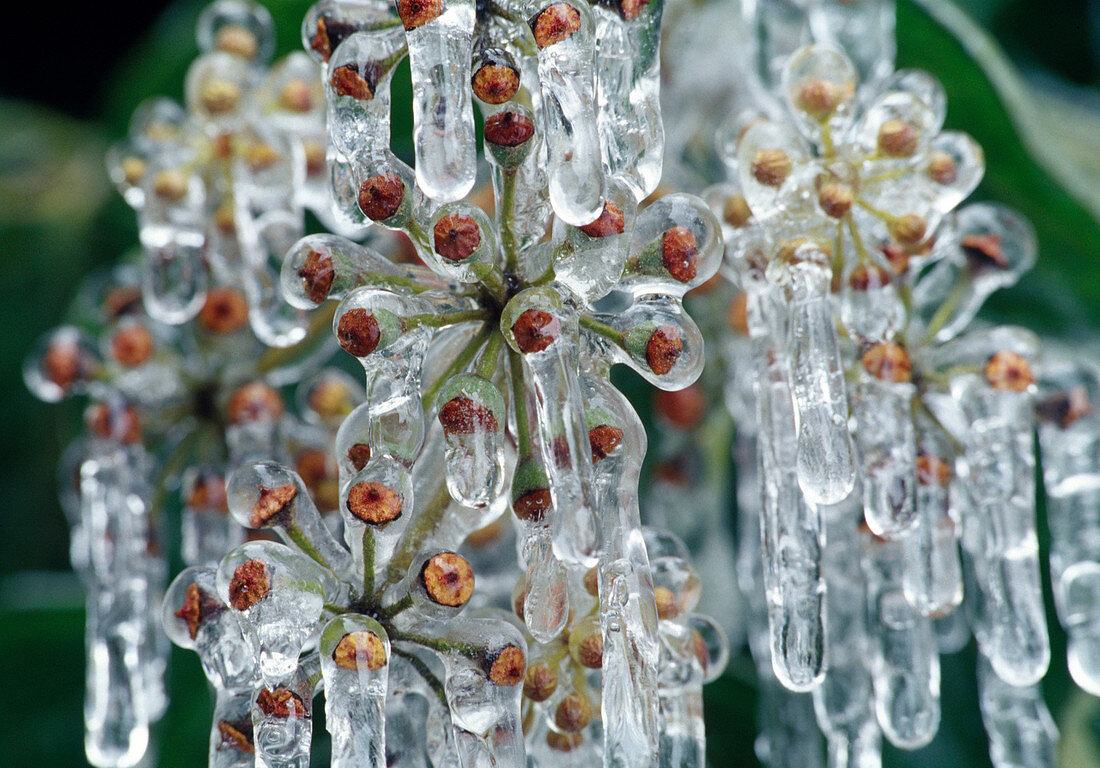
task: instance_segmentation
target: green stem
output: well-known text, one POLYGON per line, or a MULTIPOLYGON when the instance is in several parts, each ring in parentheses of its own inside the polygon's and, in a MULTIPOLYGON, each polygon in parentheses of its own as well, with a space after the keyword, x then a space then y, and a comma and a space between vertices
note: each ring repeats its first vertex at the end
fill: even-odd
POLYGON ((497 332, 491 334, 489 338, 488 343, 477 364, 475 371, 477 375, 487 380, 491 381, 496 370, 499 357, 503 342, 503 337, 501 333, 497 332))
POLYGON ((518 267, 518 258, 515 234, 513 230, 514 222, 515 193, 516 181, 516 168, 502 169, 502 184, 500 206, 500 223, 501 243, 505 256, 505 264, 504 269, 506 273, 514 273, 518 267))
POLYGON ((411 607, 414 603, 414 599, 412 593, 408 593, 394 604, 381 608, 378 617, 380 621, 388 621, 398 614, 411 607))
POLYGON ((323 605, 323 608, 328 611, 334 614, 339 615, 347 612, 347 609, 337 605, 325 602, 323 605))
POLYGON ((963 297, 967 292, 970 286, 968 281, 963 280, 956 283, 948 296, 933 315, 925 331, 924 342, 929 344, 943 327, 957 308, 963 297))
POLYGON ((422 396, 422 405, 425 413, 430 409, 446 381, 464 370, 488 339, 493 330, 492 326, 487 325, 467 343, 444 372, 426 389, 422 396))
POLYGON ((441 482, 439 489, 429 503, 414 519, 407 530, 400 548, 391 559, 386 576, 386 586, 395 583, 404 577, 414 556, 419 550, 424 540, 439 524, 452 499, 445 482, 441 482))
POLYGON ((302 552, 323 566, 331 570, 331 567, 316 547, 296 524, 290 523, 284 529, 287 536, 302 552))
POLYGON ((425 681, 437 696, 442 704, 447 705, 447 699, 445 689, 443 685, 422 660, 414 654, 393 647, 393 653, 405 659, 417 672, 425 681))
POLYGON ((472 270, 475 276, 482 285, 493 297, 498 303, 498 305, 503 305, 505 301, 506 293, 502 275, 491 264, 484 262, 479 262, 472 265, 472 270))
POLYGON ((391 640, 410 642, 442 653, 457 653, 469 657, 476 656, 479 652, 477 648, 466 643, 426 637, 421 635, 408 634, 394 630, 389 633, 391 640))
POLYGON ((625 334, 591 317, 581 313, 579 316, 579 322, 580 326, 608 339, 613 343, 620 346, 625 343, 625 334))
POLYGON ((297 343, 288 347, 270 347, 259 358, 256 365, 257 372, 262 375, 291 360, 304 348, 308 348, 316 343, 320 334, 330 334, 332 330, 332 323, 338 303, 334 300, 326 303, 311 315, 305 336, 297 343))
POLYGON ((532 444, 529 417, 527 406, 525 383, 522 361, 518 353, 509 348, 508 355, 510 368, 512 389, 512 408, 515 416, 517 445, 520 458, 524 458, 532 454, 532 444))
POLYGON ((413 315, 406 318, 404 324, 406 330, 420 327, 441 328, 469 321, 483 321, 489 319, 490 315, 487 310, 479 308, 448 313, 434 314, 429 313, 413 315))
POLYGON ((375 551, 375 542, 374 531, 372 527, 368 526, 364 530, 362 538, 363 556, 363 600, 369 600, 372 596, 374 591, 375 551))

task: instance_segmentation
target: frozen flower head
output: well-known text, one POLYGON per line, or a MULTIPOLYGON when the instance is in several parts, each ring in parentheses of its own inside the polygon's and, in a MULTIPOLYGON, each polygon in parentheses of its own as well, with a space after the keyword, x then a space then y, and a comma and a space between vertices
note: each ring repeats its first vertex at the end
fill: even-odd
POLYGON ((332 142, 339 155, 333 171, 333 197, 344 220, 354 223, 389 218, 378 213, 395 213, 381 202, 363 207, 364 189, 373 197, 388 194, 378 188, 383 177, 402 185, 408 193, 447 203, 462 199, 473 189, 477 170, 473 106, 476 101, 486 122, 527 109, 526 118, 537 122, 540 140, 524 151, 524 175, 546 177, 547 183, 532 178, 535 200, 527 216, 544 219, 547 198, 559 217, 575 225, 587 224, 599 214, 605 195, 605 174, 630 188, 638 201, 653 191, 659 179, 663 139, 657 95, 660 3, 514 2, 479 4, 469 0, 356 3, 325 0, 312 7, 303 24, 303 45, 323 64, 332 142), (390 84, 394 69, 408 55, 412 75, 415 171, 393 155, 390 148, 390 84))
POLYGON ((109 173, 128 203, 137 210, 143 249, 143 290, 150 313, 161 322, 178 325, 194 318, 204 306, 207 290, 220 282, 243 288, 252 329, 269 345, 287 346, 302 340, 306 331, 303 315, 288 310, 277 293, 277 266, 283 253, 303 232, 306 207, 333 224, 327 198, 324 100, 315 64, 300 52, 270 64, 275 34, 266 8, 244 0, 220 0, 203 11, 197 33, 201 53, 188 70, 184 106, 162 97, 145 102, 134 114, 129 136, 109 151, 109 173))

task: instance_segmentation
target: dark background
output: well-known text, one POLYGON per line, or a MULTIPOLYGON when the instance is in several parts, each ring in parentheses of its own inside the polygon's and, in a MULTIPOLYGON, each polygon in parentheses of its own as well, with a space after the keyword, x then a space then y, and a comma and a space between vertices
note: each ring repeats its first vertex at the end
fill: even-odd
MULTIPOLYGON (((192 30, 202 2, 25 6, 32 15, 16 22, 13 9, 0 48, 0 269, 0 571, 0 676, 8 696, 0 723, 0 764, 14 766, 82 765, 81 729, 83 612, 81 590, 68 568, 66 525, 55 500, 53 477, 58 454, 75 432, 77 407, 43 405, 27 394, 20 377, 21 364, 35 338, 57 323, 81 278, 93 268, 114 261, 137 241, 133 214, 108 186, 101 159, 108 144, 124 135, 130 113, 145 97, 162 94, 180 98, 184 73, 196 51, 192 30)), ((1083 0, 958 0, 973 22, 991 33, 1023 79, 1006 84, 965 46, 976 39, 941 2, 899 0, 899 65, 927 68, 943 81, 949 96, 948 126, 972 132, 986 150, 988 172, 976 198, 992 198, 1019 208, 1034 222, 1042 243, 1038 267, 1019 286, 994 299, 987 315, 1028 325, 1043 334, 1073 338, 1093 353, 1100 316, 1100 229, 1096 225, 1097 201, 1087 199, 1087 189, 1099 194, 1100 94, 1100 3, 1083 0)), ((914 753, 889 752, 888 764, 896 766, 987 766, 986 744, 974 698, 973 648, 944 662, 944 727, 931 747, 914 753)), ((707 690, 711 761, 717 766, 752 765, 754 693, 750 665, 743 659, 732 662, 730 674, 707 690)), ((161 766, 204 765, 210 709, 197 662, 190 654, 175 654, 172 707, 160 730, 161 766)), ((1070 683, 1064 667, 1064 638, 1055 630, 1052 666, 1043 688, 1063 734, 1061 766, 1100 765, 1100 706, 1070 683)), ((298 48, 298 24, 309 3, 298 0, 268 0, 277 24, 280 54, 298 48)))

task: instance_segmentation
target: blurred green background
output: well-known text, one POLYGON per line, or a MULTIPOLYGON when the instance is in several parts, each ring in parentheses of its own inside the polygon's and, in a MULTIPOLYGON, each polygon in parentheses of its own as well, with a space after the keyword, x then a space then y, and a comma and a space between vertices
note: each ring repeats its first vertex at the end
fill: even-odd
MULTIPOLYGON (((32 342, 58 321, 84 274, 113 261, 136 242, 135 216, 109 186, 101 160, 108 144, 124 135, 131 112, 146 97, 162 94, 180 98, 185 70, 196 53, 192 29, 203 2, 182 0, 133 6, 89 4, 51 11, 50 24, 16 33, 0 53, 0 237, 5 253, 0 268, 4 334, 0 335, 0 625, 0 674, 10 698, 0 721, 0 766, 84 766, 80 720, 83 691, 83 597, 67 561, 68 534, 54 492, 54 468, 63 445, 76 433, 77 406, 46 406, 29 396, 19 370, 32 342)), ((1100 0, 898 0, 899 66, 920 66, 942 79, 949 97, 948 126, 970 132, 985 148, 988 170, 975 199, 994 199, 1018 208, 1034 222, 1042 244, 1037 268, 1017 287, 996 297, 985 313, 995 319, 1025 324, 1046 335, 1074 339, 1095 355, 1100 316, 1100 0)), ((888 766, 989 766, 985 738, 976 704, 973 647, 944 661, 944 722, 934 744, 915 753, 888 751, 888 766)), ((713 766, 753 766, 755 696, 750 662, 735 658, 728 674, 706 690, 709 750, 713 766)), ((162 767, 204 765, 210 701, 195 657, 177 652, 173 659, 171 709, 157 731, 162 767)), ((1064 665, 1064 640, 1052 615, 1054 658, 1043 688, 1062 733, 1060 766, 1100 766, 1100 702, 1072 686, 1064 665)), ((298 25, 309 3, 301 0, 265 0, 276 18, 280 53, 298 48, 298 25)), ((409 114, 397 109, 394 136, 408 136, 409 114)), ((395 91, 395 105, 409 103, 395 91)))

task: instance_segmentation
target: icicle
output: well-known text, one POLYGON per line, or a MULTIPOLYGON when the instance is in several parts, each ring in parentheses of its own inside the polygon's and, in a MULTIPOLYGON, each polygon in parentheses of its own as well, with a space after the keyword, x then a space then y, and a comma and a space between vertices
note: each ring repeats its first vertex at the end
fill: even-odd
POLYGON ((325 626, 320 639, 320 662, 325 682, 326 726, 333 738, 332 768, 383 768, 387 767, 386 744, 386 711, 390 650, 388 637, 384 629, 372 618, 356 615, 337 616, 325 626))
POLYGON ((923 616, 942 617, 951 612, 963 601, 963 589, 955 522, 949 502, 949 488, 953 470, 944 458, 937 454, 923 453, 917 457, 918 486, 916 499, 917 527, 904 537, 905 563, 903 582, 906 598, 923 616))
POLYGON ((297 669, 287 684, 258 688, 252 704, 252 718, 257 768, 309 768, 312 737, 312 705, 313 691, 302 669, 297 669))
MULTIPOLYGON (((502 395, 489 379, 474 375, 463 375, 452 378, 444 386, 439 395, 440 408, 439 417, 447 442, 445 472, 451 497, 468 507, 483 508, 491 504, 502 492, 504 479, 504 431, 506 408, 502 395)), ((486 351, 487 356, 491 351, 491 363, 494 371, 500 348, 495 346, 486 351)))
POLYGON ((979 702, 983 720, 989 739, 990 758, 995 768, 1052 768, 1056 763, 1056 750, 1058 739, 1058 730, 1037 685, 1016 687, 1000 679, 986 659, 980 656, 978 670, 979 702))

